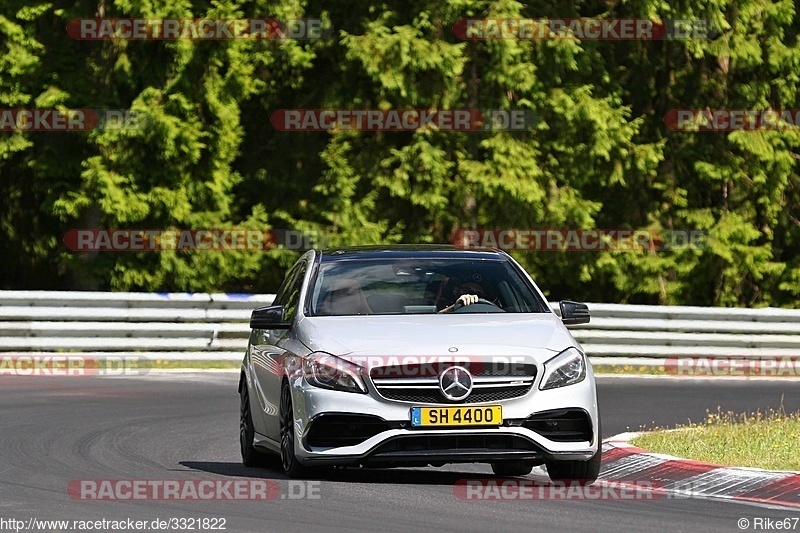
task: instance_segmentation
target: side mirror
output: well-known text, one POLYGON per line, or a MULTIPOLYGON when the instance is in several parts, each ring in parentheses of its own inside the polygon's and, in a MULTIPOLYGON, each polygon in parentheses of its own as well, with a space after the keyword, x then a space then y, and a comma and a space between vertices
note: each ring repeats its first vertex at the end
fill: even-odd
POLYGON ((570 301, 560 301, 559 304, 561 312, 561 316, 562 322, 566 325, 584 324, 590 322, 590 315, 588 307, 586 304, 570 301))
POLYGON ((280 305, 257 308, 252 312, 250 322, 250 329, 288 329, 292 326, 286 321, 284 316, 285 312, 284 307, 280 305))

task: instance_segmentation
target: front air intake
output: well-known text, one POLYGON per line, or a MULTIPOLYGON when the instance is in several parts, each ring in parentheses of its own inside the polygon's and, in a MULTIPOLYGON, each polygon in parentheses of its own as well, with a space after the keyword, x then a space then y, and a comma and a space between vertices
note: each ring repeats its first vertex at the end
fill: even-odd
POLYGON ((550 440, 560 442, 570 442, 587 441, 591 442, 593 435, 591 419, 585 410, 577 409, 554 410, 538 413, 530 416, 523 422, 522 426, 533 431, 550 440))
POLYGON ((390 425, 383 419, 378 416, 350 414, 324 414, 313 419, 306 435, 305 442, 310 448, 330 448, 357 445, 382 432, 390 429, 390 425))

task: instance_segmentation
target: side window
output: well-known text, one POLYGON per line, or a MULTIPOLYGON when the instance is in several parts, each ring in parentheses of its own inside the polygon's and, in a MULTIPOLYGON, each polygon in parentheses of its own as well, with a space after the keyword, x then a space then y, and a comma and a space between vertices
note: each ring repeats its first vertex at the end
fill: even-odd
POLYGON ((285 305, 289 291, 289 289, 292 285, 298 270, 300 269, 301 265, 296 265, 287 275, 281 285, 277 293, 272 305, 285 305))
POLYGON ((291 322, 294 318, 296 314, 300 299, 300 294, 303 284, 307 267, 305 262, 298 266, 292 280, 288 285, 284 294, 282 294, 284 301, 280 303, 284 305, 285 311, 284 315, 287 322, 291 322))

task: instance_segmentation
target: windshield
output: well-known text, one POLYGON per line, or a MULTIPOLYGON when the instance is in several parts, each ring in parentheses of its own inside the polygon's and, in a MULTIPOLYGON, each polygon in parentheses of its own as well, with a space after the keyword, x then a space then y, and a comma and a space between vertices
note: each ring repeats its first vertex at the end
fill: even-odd
POLYGON ((349 259, 322 263, 311 291, 311 314, 321 316, 375 315, 402 314, 433 314, 445 312, 466 313, 539 313, 550 311, 542 300, 507 262, 498 260, 434 259, 349 259), (477 295, 466 305, 459 305, 458 300, 461 295, 477 295))

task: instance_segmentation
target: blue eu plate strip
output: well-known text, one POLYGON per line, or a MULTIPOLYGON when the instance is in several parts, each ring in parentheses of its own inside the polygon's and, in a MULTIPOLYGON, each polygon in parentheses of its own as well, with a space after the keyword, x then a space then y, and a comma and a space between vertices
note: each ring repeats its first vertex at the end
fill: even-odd
POLYGON ((411 420, 412 426, 420 426, 421 424, 421 409, 419 408, 412 408, 411 411, 411 420))

